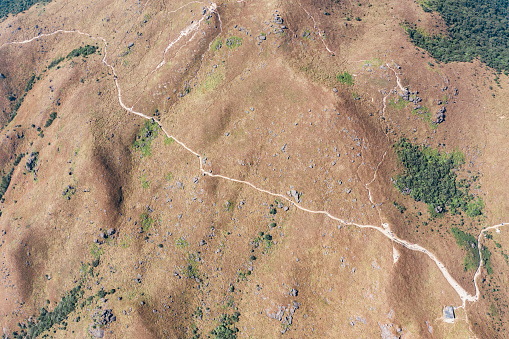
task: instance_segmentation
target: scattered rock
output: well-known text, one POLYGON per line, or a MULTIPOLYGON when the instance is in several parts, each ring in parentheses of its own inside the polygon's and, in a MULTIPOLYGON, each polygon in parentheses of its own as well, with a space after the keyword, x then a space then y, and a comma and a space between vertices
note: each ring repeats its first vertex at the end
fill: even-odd
POLYGON ((116 321, 116 316, 114 316, 111 309, 107 309, 102 312, 99 322, 103 325, 106 325, 112 322, 116 321))
POLYGON ((31 171, 35 168, 37 161, 38 157, 38 153, 32 151, 27 161, 25 166, 26 170, 30 172, 31 171))
POLYGON ((294 198, 297 203, 300 203, 300 193, 293 189, 289 191, 288 190, 287 194, 292 197, 294 198))
POLYGON ((99 328, 95 328, 91 327, 94 325, 90 325, 89 329, 89 333, 93 336, 91 337, 99 338, 103 338, 104 336, 104 330, 99 328))
POLYGON ((435 118, 433 122, 433 123, 438 124, 443 123, 441 122, 445 121, 445 115, 446 109, 445 107, 441 107, 436 114, 435 118))
POLYGON ((289 293, 290 295, 295 297, 298 296, 298 290, 293 288, 292 288, 289 293))

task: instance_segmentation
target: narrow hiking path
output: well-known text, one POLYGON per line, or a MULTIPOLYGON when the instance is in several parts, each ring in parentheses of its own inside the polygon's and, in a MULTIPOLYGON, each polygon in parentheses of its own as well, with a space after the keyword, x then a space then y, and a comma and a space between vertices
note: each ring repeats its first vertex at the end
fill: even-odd
MULTIPOLYGON (((191 153, 197 157, 199 170, 203 176, 214 178, 222 179, 247 186, 259 192, 275 197, 279 198, 298 209, 304 212, 313 214, 322 215, 346 225, 350 225, 365 229, 372 229, 379 232, 393 242, 413 251, 421 252, 433 260, 444 277, 461 299, 462 305, 457 308, 464 308, 467 302, 475 302, 479 300, 480 292, 477 282, 478 277, 481 273, 482 262, 482 253, 478 245, 480 260, 479 265, 473 278, 476 294, 471 295, 453 278, 445 266, 434 254, 418 244, 411 243, 398 237, 391 231, 390 227, 387 223, 383 223, 380 216, 381 225, 367 225, 350 222, 335 216, 324 210, 314 210, 306 208, 300 203, 294 201, 286 195, 258 187, 250 182, 229 177, 204 170, 203 165, 202 156, 176 137, 168 132, 160 122, 145 114, 134 110, 133 107, 128 107, 124 102, 122 98, 122 90, 114 66, 108 63, 107 58, 107 48, 108 44, 106 39, 100 36, 96 36, 76 30, 64 30, 60 29, 50 33, 45 33, 26 40, 21 41, 4 43, 0 47, 0 49, 10 45, 20 45, 30 43, 41 38, 52 36, 58 34, 79 34, 95 40, 100 40, 104 43, 102 63, 112 71, 115 85, 117 89, 117 95, 120 106, 128 112, 157 123, 163 132, 167 137, 172 139, 187 151, 191 153)), ((156 68, 150 74, 154 73, 158 69, 166 62, 165 56, 169 49, 177 42, 183 38, 198 30, 202 21, 201 20, 184 28, 180 33, 177 38, 170 41, 164 52, 162 60, 156 68)), ((371 193, 368 187, 376 180, 378 170, 385 157, 385 152, 382 159, 375 169, 372 180, 364 186, 368 192, 369 200, 373 203, 371 193)), ((509 226, 509 224, 501 223, 482 229, 477 238, 479 245, 485 232, 492 229, 498 229, 504 226, 509 226)), ((212 3, 207 6, 207 10, 217 15, 221 21, 216 4, 212 3)), ((393 68, 387 65, 394 73, 396 77, 397 87, 402 91, 404 90, 397 73, 393 68)), ((394 248, 393 256, 395 263, 400 255, 398 251, 394 248)), ((191 3, 199 3, 206 4, 202 2, 194 1, 191 3)), ((386 95, 383 102, 385 108, 386 95)), ((332 53, 327 46, 326 47, 327 51, 332 53)))

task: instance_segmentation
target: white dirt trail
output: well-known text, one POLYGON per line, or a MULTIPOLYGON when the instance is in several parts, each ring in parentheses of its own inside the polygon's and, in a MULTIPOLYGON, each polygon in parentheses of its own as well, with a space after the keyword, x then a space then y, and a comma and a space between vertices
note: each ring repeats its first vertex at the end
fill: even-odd
POLYGON ((313 27, 315 31, 315 32, 320 38, 326 50, 333 56, 336 54, 327 46, 323 37, 323 36, 318 28, 315 20, 313 16, 304 8, 300 2, 299 1, 299 5, 313 22, 313 27))
MULTIPOLYGON (((58 30, 51 33, 45 33, 23 41, 3 43, 0 47, 1 49, 9 45, 17 45, 26 44, 41 38, 47 37, 58 34, 78 34, 86 36, 92 39, 96 39, 101 40, 104 44, 104 56, 101 62, 113 72, 113 77, 117 92, 118 99, 120 106, 128 112, 157 123, 165 135, 173 140, 186 150, 196 156, 199 164, 199 170, 204 176, 208 176, 212 178, 218 178, 248 186, 257 191, 271 196, 279 198, 298 209, 304 212, 318 215, 322 215, 346 225, 350 225, 365 229, 372 229, 379 232, 393 242, 398 244, 410 250, 420 252, 426 255, 433 260, 444 277, 451 286, 456 292, 462 301, 462 305, 457 307, 465 307, 466 302, 475 302, 479 300, 480 291, 477 282, 478 277, 481 273, 482 259, 481 246, 478 246, 481 260, 473 279, 476 291, 475 295, 470 295, 451 275, 443 263, 431 252, 420 245, 411 243, 396 236, 390 229, 389 224, 373 225, 367 225, 351 222, 335 216, 324 210, 315 210, 306 208, 300 203, 295 202, 285 195, 268 190, 257 186, 250 182, 229 177, 219 174, 214 174, 205 170, 203 166, 202 156, 172 134, 168 133, 164 127, 160 122, 141 112, 136 111, 125 104, 122 98, 122 92, 114 66, 107 62, 107 48, 108 44, 105 38, 98 36, 95 37, 90 34, 82 32, 78 30, 58 30)), ((479 243, 484 232, 493 229, 499 230, 501 227, 509 225, 509 223, 502 223, 482 229, 477 238, 479 243)), ((177 39, 180 39, 188 35, 197 26, 191 25, 182 30, 177 39)), ((367 187, 375 181, 379 164, 375 170, 373 180, 364 186, 368 189, 370 200, 372 195, 367 187)), ((207 8, 212 12, 216 12, 217 6, 213 3, 207 8)), ((396 75, 398 87, 403 90, 397 73, 390 67, 396 75)), ((175 44, 171 42, 165 50, 165 53, 175 44)))

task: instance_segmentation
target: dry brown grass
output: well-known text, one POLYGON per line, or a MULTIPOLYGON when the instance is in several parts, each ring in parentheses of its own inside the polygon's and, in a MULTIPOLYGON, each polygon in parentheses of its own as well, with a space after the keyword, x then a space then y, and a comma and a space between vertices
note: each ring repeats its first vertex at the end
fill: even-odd
MULTIPOLYGON (((392 324, 391 332, 402 327, 404 337, 468 337, 464 311, 458 311, 459 322, 451 326, 440 321, 443 306, 460 304, 459 298, 427 256, 397 247, 402 257, 393 265, 391 243, 377 231, 344 226, 325 217, 302 212, 285 202, 288 211, 278 208, 276 216, 268 213, 275 198, 243 185, 200 175, 197 158, 175 143, 166 143, 161 131, 152 145, 152 155, 144 158, 130 146, 144 121, 119 108, 112 72, 103 65, 99 54, 63 62, 60 69, 42 70, 50 61, 91 40, 73 35, 57 35, 20 47, 0 49, 0 72, 10 76, 0 91, 2 109, 8 91, 21 91, 30 73, 42 74, 12 122, 3 131, 0 164, 8 171, 13 154, 34 150, 40 152, 37 180, 23 169, 26 158, 18 165, 2 206, 1 228, 7 231, 0 253, 11 276, 0 285, 0 324, 11 329, 41 307, 48 298, 53 306, 62 294, 74 287, 82 263, 91 263, 93 243, 101 229, 116 228, 117 236, 104 244, 97 276, 88 280, 85 298, 100 289, 118 289, 115 294, 77 311, 70 318, 82 317, 81 323, 68 321, 67 331, 56 331, 55 337, 86 336, 93 312, 97 307, 112 308, 118 320, 107 328, 107 337, 191 337, 193 323, 204 337, 215 327, 221 314, 239 310, 241 336, 280 337, 283 324, 267 316, 295 300, 301 304, 286 335, 293 337, 379 337, 381 324, 392 324), (273 244, 265 250, 249 244, 262 232, 272 234, 273 244), (58 117, 41 138, 31 124, 42 127, 51 111, 58 111, 58 117), (191 254, 203 260, 192 262, 202 282, 184 277, 191 254), (139 234, 140 215, 149 211, 154 222, 149 230, 139 234), (67 201, 61 194, 67 185, 75 185, 77 192, 67 201), (254 273, 237 282, 240 273, 252 267, 254 273), (289 295, 291 287, 300 290, 297 298, 289 295), (202 306, 203 319, 192 316, 202 306), (24 140, 16 137, 23 130, 24 140), (141 274, 141 284, 134 281, 141 274)), ((425 205, 401 197, 389 179, 397 173, 397 161, 390 145, 402 135, 432 145, 445 142, 445 151, 460 149, 467 155, 466 169, 483 173, 481 194, 486 203, 486 219, 471 226, 468 220, 464 229, 476 235, 482 226, 497 223, 507 209, 504 168, 505 94, 508 77, 501 77, 502 89, 496 89, 490 75, 479 63, 428 66, 433 61, 410 44, 398 23, 420 19, 429 30, 438 22, 411 2, 333 5, 325 2, 249 2, 218 4, 223 25, 215 17, 190 41, 183 39, 166 56, 167 64, 152 74, 169 40, 174 39, 185 25, 200 16, 201 4, 193 4, 173 14, 166 13, 186 3, 151 2, 145 8, 125 7, 124 3, 110 1, 101 6, 53 2, 1 23, 24 28, 18 31, 2 29, 0 41, 20 40, 37 34, 36 23, 47 32, 57 28, 78 29, 108 38, 108 62, 116 66, 126 105, 150 115, 158 108, 162 125, 178 139, 207 159, 204 170, 248 181, 271 192, 285 194, 291 186, 302 193, 302 205, 359 223, 377 225, 387 221, 398 236, 420 244, 434 252, 466 290, 473 294, 472 272, 463 272, 463 253, 447 230, 458 217, 445 217, 415 229, 426 218, 425 205), (406 109, 387 108, 383 120, 380 115, 384 93, 396 87, 394 73, 381 65, 394 62, 401 66, 400 77, 404 85, 416 90, 433 113, 439 107, 435 102, 456 87, 460 93, 448 104, 446 121, 435 130, 406 109), (280 12, 288 28, 283 35, 268 34, 275 9, 280 12), (315 18, 317 29, 326 31, 325 43, 336 55, 330 55, 318 35, 302 38, 304 30, 315 31, 305 9, 315 18), (346 70, 355 76, 351 88, 336 83, 335 75, 346 70), (385 152, 375 180, 369 187, 377 207, 373 208, 365 188, 385 152), (242 46, 230 50, 223 44, 231 36, 243 37, 242 46), (222 49, 209 52, 208 45, 217 37, 223 40, 222 49), (408 211, 400 215, 391 202, 403 203, 408 211), (265 32, 268 38, 258 45, 256 37, 265 32), (130 42, 136 42, 130 53, 122 56, 130 42), (490 83, 495 87, 496 98, 491 97, 490 83), (179 98, 187 85, 191 92, 179 98)), ((493 320, 485 315, 492 302, 488 286, 483 285, 483 300, 466 308, 473 329, 481 336, 494 337, 493 320)), ((491 282, 502 285, 505 260, 491 243, 494 273, 491 282)), ((506 294, 498 293, 502 305, 506 294)))

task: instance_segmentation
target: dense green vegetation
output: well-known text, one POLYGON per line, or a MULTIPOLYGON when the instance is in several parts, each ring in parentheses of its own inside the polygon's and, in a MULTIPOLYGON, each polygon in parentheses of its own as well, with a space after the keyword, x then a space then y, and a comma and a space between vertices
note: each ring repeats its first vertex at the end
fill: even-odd
POLYGON ((63 57, 59 57, 59 58, 52 60, 52 62, 48 65, 48 69, 50 69, 56 66, 65 59, 63 57))
POLYGON ((82 289, 82 284, 80 283, 69 292, 64 295, 53 311, 49 311, 44 307, 40 309, 40 313, 35 322, 30 320, 25 324, 18 323, 20 330, 12 333, 12 338, 35 338, 45 331, 51 328, 56 324, 61 324, 63 329, 65 329, 67 325, 66 320, 69 314, 75 310, 78 304, 78 300, 83 296, 84 292, 82 289))
POLYGON ((56 118, 57 117, 57 113, 56 112, 52 112, 49 117, 44 126, 46 128, 50 126, 56 118))
POLYGON ((17 166, 25 155, 25 153, 20 153, 22 154, 18 154, 13 164, 15 166, 17 166))
POLYGON ((8 119, 8 122, 10 122, 14 119, 17 114, 17 112, 23 102, 26 95, 33 87, 34 83, 39 79, 38 75, 36 78, 35 74, 32 74, 28 80, 26 85, 24 91, 23 95, 17 99, 16 98, 16 97, 11 94, 9 97, 10 102, 11 101, 15 101, 11 108, 11 112, 8 119))
POLYGON ((430 148, 413 144, 403 137, 395 146, 397 155, 404 168, 404 172, 396 177, 396 187, 404 194, 408 194, 416 201, 424 201, 428 206, 429 211, 432 216, 446 212, 447 206, 454 215, 462 210, 472 217, 482 214, 484 203, 480 197, 474 198, 474 196, 468 192, 469 182, 465 180, 457 181, 457 175, 455 171, 464 163, 464 155, 460 152, 454 152, 450 154, 442 153, 430 148))
POLYGON ((211 332, 215 339, 236 339, 238 334, 239 330, 234 324, 239 321, 240 312, 236 312, 232 315, 223 314, 220 319, 220 324, 213 330, 211 332))
POLYGON ((45 3, 49 2, 49 0, 38 0, 40 1, 34 0, 2 0, 0 3, 0 21, 9 14, 15 15, 28 9, 33 5, 38 2, 45 3))
POLYGON ((158 136, 159 126, 153 119, 151 120, 147 120, 143 128, 136 137, 133 146, 136 149, 141 151, 143 156, 147 156, 151 155, 151 142, 158 136))
MULTIPOLYGON (((78 306, 82 308, 86 305, 90 305, 95 298, 104 298, 108 295, 113 294, 117 291, 113 288, 106 292, 102 287, 95 295, 91 295, 84 299, 85 287, 88 280, 87 275, 94 277, 93 268, 98 266, 100 262, 98 258, 90 264, 82 264, 81 270, 82 276, 78 281, 76 286, 62 296, 61 299, 51 311, 47 307, 42 307, 37 318, 35 316, 31 317, 25 323, 17 323, 20 330, 12 332, 11 334, 4 334, 1 338, 13 338, 18 339, 31 338, 35 338, 42 334, 42 338, 49 337, 48 333, 43 334, 45 331, 53 329, 54 333, 58 329, 63 330, 67 329, 70 314, 76 310, 78 306), (60 325, 58 328, 53 325, 60 325), (79 303, 80 299, 83 302, 79 303)), ((79 315, 74 321, 79 322, 81 318, 79 315)), ((51 304, 48 299, 45 304, 51 304)))
POLYGON ((73 50, 67 55, 68 60, 69 59, 73 57, 76 57, 80 56, 85 57, 89 55, 93 54, 98 50, 98 46, 86 45, 81 47, 80 47, 73 50))
POLYGON ((463 61, 467 62, 479 57, 481 61, 499 71, 509 70, 509 0, 429 0, 420 2, 425 11, 436 11, 441 15, 448 27, 448 36, 430 36, 416 27, 407 27, 407 31, 413 43, 426 50, 436 59, 443 62, 463 61))
POLYGON ((0 186, 0 200, 2 199, 10 184, 11 179, 14 169, 14 167, 12 167, 10 171, 6 174, 2 176, 0 186))
MULTIPOLYGON (((477 269, 480 260, 477 239, 472 235, 468 233, 462 231, 458 228, 452 226, 451 230, 455 238, 457 245, 465 249, 467 253, 464 259, 464 269, 465 271, 477 269)), ((483 256, 484 259, 484 253, 483 256)))
POLYGON ((481 251, 484 268, 485 267, 488 275, 493 273, 493 268, 491 267, 491 263, 490 259, 491 257, 491 253, 487 247, 483 246, 482 245, 481 251))
POLYGON ((29 92, 33 87, 34 82, 35 84, 36 78, 35 74, 32 74, 32 75, 29 79, 25 88, 25 92, 29 92))
POLYGON ((337 75, 337 79, 340 83, 348 85, 353 85, 353 79, 351 75, 346 71, 344 71, 344 72, 337 75))

